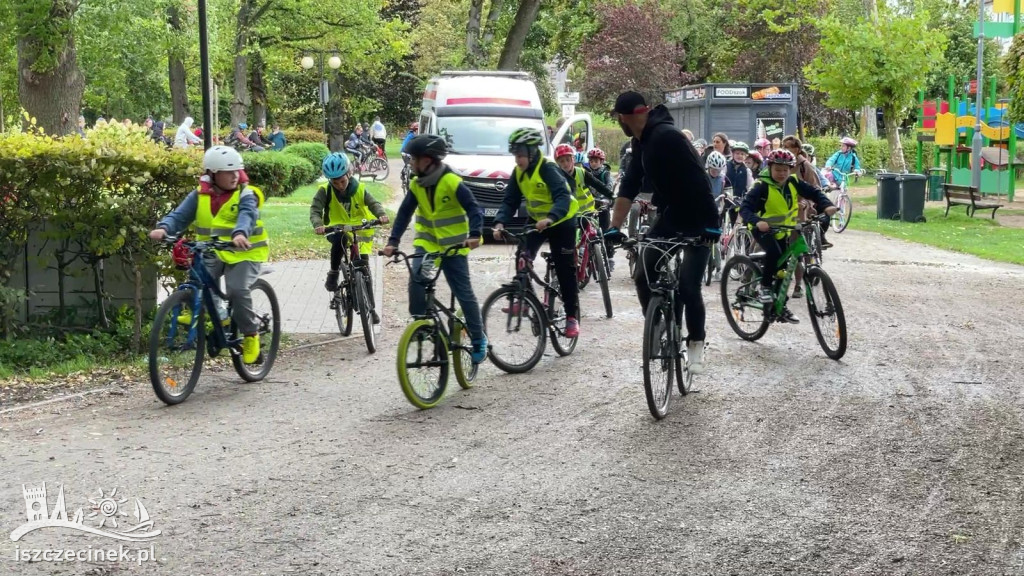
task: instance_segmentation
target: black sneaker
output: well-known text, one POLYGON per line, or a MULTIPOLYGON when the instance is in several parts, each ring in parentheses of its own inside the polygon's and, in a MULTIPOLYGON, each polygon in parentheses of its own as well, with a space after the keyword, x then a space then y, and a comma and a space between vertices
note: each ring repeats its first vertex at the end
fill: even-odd
POLYGON ((338 282, 339 275, 339 271, 335 270, 331 270, 328 274, 325 284, 325 289, 330 292, 334 292, 338 290, 339 287, 338 282))
POLYGON ((822 245, 821 245, 823 250, 828 249, 834 247, 834 245, 828 241, 823 239, 822 241, 822 245))
POLYGON ((792 311, 784 307, 780 320, 785 323, 795 324, 799 324, 800 320, 794 315, 792 311))
POLYGON ((374 325, 379 324, 381 323, 381 322, 380 318, 376 310, 371 310, 372 321, 374 325))

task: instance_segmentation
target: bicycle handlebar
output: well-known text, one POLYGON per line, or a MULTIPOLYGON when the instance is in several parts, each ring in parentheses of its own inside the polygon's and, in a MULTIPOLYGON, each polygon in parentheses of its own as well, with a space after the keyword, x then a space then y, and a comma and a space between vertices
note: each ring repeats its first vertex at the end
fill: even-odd
MULTIPOLYGON (((205 241, 195 240, 189 240, 182 243, 196 252, 202 252, 211 248, 215 250, 225 250, 235 248, 233 242, 214 239, 205 241)), ((172 246, 180 240, 180 236, 166 235, 160 243, 172 246)))
POLYGON ((327 236, 341 232, 351 232, 370 228, 378 226, 382 224, 378 218, 371 221, 368 221, 364 219, 362 224, 357 226, 331 226, 325 227, 325 236, 327 236))
POLYGON ((795 226, 783 225, 771 226, 768 232, 793 231, 800 231, 809 225, 814 223, 823 224, 827 222, 832 218, 828 215, 823 213, 801 222, 797 222, 795 226))

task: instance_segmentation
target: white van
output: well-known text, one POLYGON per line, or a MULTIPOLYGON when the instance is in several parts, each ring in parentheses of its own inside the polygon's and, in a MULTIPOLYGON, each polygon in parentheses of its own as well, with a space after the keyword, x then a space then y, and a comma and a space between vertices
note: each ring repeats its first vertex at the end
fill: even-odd
MULTIPOLYGON (((445 161, 464 181, 484 210, 486 228, 490 228, 504 196, 504 191, 515 166, 515 159, 508 150, 508 137, 515 129, 532 126, 547 135, 543 110, 537 89, 528 73, 505 71, 444 71, 429 81, 425 89, 419 122, 421 134, 432 134, 444 136, 449 144, 450 151, 445 161)), ((553 159, 554 144, 572 139, 575 133, 583 142, 585 150, 594 146, 593 126, 589 115, 579 114, 567 119, 555 133, 553 141, 544 143, 543 154, 553 159)), ((525 223, 525 210, 521 209, 513 225, 525 223)))

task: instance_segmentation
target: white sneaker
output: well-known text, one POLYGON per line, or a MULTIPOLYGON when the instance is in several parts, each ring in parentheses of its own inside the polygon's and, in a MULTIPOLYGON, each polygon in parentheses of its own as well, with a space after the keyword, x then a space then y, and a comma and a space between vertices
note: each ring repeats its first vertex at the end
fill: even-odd
POLYGON ((688 371, 694 374, 699 374, 703 373, 703 366, 705 342, 703 341, 691 341, 687 343, 688 371))

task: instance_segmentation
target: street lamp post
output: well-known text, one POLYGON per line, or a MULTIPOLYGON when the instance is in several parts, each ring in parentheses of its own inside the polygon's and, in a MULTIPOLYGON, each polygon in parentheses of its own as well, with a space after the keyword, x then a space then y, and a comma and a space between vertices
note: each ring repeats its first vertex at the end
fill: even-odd
MULTIPOLYGON (((329 84, 324 73, 324 68, 325 52, 321 50, 316 52, 318 58, 314 59, 313 56, 307 54, 301 58, 300 63, 303 69, 310 70, 319 62, 319 72, 320 80, 319 91, 320 99, 323 115, 323 128, 328 147, 330 146, 329 133, 327 119, 327 105, 329 101, 329 84)), ((327 61, 328 66, 333 70, 339 69, 341 64, 341 60, 335 52, 327 61)))

